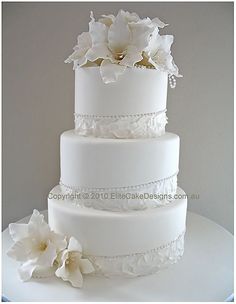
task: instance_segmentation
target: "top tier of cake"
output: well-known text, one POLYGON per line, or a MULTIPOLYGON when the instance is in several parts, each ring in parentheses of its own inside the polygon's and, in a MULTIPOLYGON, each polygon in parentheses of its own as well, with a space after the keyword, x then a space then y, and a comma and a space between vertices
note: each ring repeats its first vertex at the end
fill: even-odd
POLYGON ((98 67, 87 67, 85 68, 76 68, 75 73, 75 128, 78 135, 108 138, 141 138, 156 137, 165 134, 165 126, 167 122, 166 111, 168 76, 166 72, 162 72, 154 69, 140 68, 128 68, 119 78, 116 82, 106 84, 102 81, 98 67))
POLYGON ((171 54, 171 46, 174 39, 172 35, 161 35, 160 30, 167 25, 157 18, 141 18, 136 14, 120 10, 117 15, 103 15, 96 21, 91 11, 88 32, 81 33, 77 39, 77 44, 74 48, 74 52, 67 58, 66 63, 73 62, 75 73, 75 129, 80 136, 86 136, 108 138, 148 138, 162 136, 165 132, 165 126, 167 122, 166 111, 167 84, 169 79, 170 86, 174 88, 176 81, 174 76, 179 77, 181 76, 171 54))
POLYGON ((89 67, 87 68, 77 68, 75 71, 75 113, 80 115, 95 116, 126 116, 151 114, 165 111, 166 107, 167 93, 167 73, 158 71, 154 69, 140 68, 130 68, 125 71, 116 82, 106 84, 102 81, 98 67, 89 67))

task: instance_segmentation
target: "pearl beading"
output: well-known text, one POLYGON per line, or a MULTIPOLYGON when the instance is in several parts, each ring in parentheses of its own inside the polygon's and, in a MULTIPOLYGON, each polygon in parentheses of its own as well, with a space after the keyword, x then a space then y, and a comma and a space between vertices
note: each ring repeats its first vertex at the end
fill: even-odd
POLYGON ((90 114, 86 114, 74 113, 75 118, 79 117, 92 118, 112 118, 126 118, 135 117, 133 118, 142 117, 151 117, 159 115, 163 113, 166 113, 167 109, 164 109, 164 110, 156 112, 147 113, 137 114, 131 114, 121 115, 123 114, 117 115, 102 115, 90 114))
POLYGON ((170 203, 175 199, 175 195, 177 191, 177 172, 176 174, 167 178, 161 180, 140 185, 124 187, 108 188, 86 188, 70 187, 63 184, 60 180, 60 185, 62 194, 65 195, 67 203, 79 208, 90 208, 115 212, 125 212, 142 210, 163 207, 170 203))
POLYGON ((165 127, 167 123, 166 109, 158 112, 138 114, 118 115, 95 115, 76 113, 74 114, 75 120, 75 131, 77 135, 89 137, 112 138, 132 139, 133 138, 152 138, 160 136, 165 133, 165 127))
MULTIPOLYGON (((178 237, 171 241, 158 247, 152 249, 144 252, 111 256, 97 256, 83 253, 82 257, 88 259, 92 263, 95 271, 89 275, 100 275, 109 277, 116 276, 122 276, 133 277, 146 275, 150 274, 155 273, 161 269, 166 267, 177 262, 182 256, 184 252, 184 243, 185 229, 178 237)), ((35 270, 32 276, 33 278, 38 279, 48 278, 54 276, 56 268, 55 265, 52 267, 48 267, 35 270)), ((68 264, 69 260, 65 262, 68 264)))
POLYGON ((66 189, 70 191, 77 192, 102 192, 107 191, 105 192, 118 191, 122 191, 137 190, 141 190, 142 188, 146 188, 150 186, 150 185, 154 185, 159 184, 172 179, 177 176, 178 172, 178 170, 176 173, 166 178, 165 178, 147 183, 143 183, 143 184, 129 186, 121 187, 111 187, 107 188, 105 187, 101 188, 91 187, 75 187, 64 184, 60 179, 59 185, 66 189))
POLYGON ((136 277, 134 276, 139 276, 151 274, 156 272, 163 268, 175 263, 181 258, 184 252, 184 241, 185 229, 177 238, 166 244, 164 244, 158 247, 145 252, 134 253, 125 255, 109 256, 97 256, 86 254, 82 256, 90 260, 93 265, 95 269, 94 275, 95 274, 106 276, 116 276, 118 275, 136 277))
MULTIPOLYGON (((182 238, 184 236, 185 232, 184 230, 177 238, 166 244, 160 246, 156 248, 150 250, 146 252, 142 252, 129 254, 122 255, 110 256, 95 256, 98 258, 110 259, 110 260, 126 258, 127 257, 135 257, 139 255, 154 253, 162 249, 164 249, 172 245, 182 238)), ((94 257, 93 255, 83 255, 84 257, 89 258, 94 257)))
POLYGON ((170 75, 169 73, 168 77, 169 81, 169 84, 171 88, 175 88, 176 86, 176 80, 174 76, 175 75, 170 75))

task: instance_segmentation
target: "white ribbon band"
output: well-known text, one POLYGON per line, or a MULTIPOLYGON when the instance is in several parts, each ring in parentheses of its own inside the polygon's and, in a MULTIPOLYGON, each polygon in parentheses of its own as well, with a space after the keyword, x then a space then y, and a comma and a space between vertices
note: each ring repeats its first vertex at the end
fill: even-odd
POLYGON ((135 210, 143 210, 149 208, 154 208, 164 206, 172 201, 177 189, 177 173, 167 178, 149 183, 132 186, 112 188, 85 188, 73 187, 66 185, 60 180, 61 192, 68 195, 68 201, 71 201, 75 205, 79 207, 88 207, 101 210, 117 211, 121 212, 135 210))
POLYGON ((108 138, 149 138, 161 136, 165 133, 165 126, 167 122, 166 110, 163 111, 143 114, 125 115, 102 116, 96 115, 90 115, 75 113, 75 130, 78 135, 83 136, 97 137, 108 138))
POLYGON ((113 256, 101 256, 85 255, 86 258, 89 259, 95 268, 95 274, 98 274, 108 276, 114 276, 118 275, 127 276, 138 276, 151 274, 156 272, 163 268, 175 263, 181 258, 184 252, 184 239, 185 231, 183 231, 177 238, 172 241, 157 248, 141 253, 136 253, 127 255, 113 256))

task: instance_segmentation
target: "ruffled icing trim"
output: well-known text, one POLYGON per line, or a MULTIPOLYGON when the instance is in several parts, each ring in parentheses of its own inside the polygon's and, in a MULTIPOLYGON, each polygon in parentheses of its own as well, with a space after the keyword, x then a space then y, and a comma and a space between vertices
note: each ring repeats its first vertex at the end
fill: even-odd
POLYGON ((162 111, 153 113, 141 114, 129 115, 107 116, 87 115, 75 113, 75 131, 78 135, 83 136, 91 137, 110 138, 130 139, 135 138, 148 138, 159 137, 165 133, 165 128, 167 121, 166 110, 162 111))
POLYGON ((162 207, 168 204, 173 200, 177 190, 177 173, 164 179, 144 184, 132 186, 115 188, 75 188, 64 184, 60 181, 61 192, 68 195, 68 202, 72 202, 75 206, 92 208, 100 210, 104 210, 122 212, 127 211, 142 210, 150 208, 162 207))
POLYGON ((117 276, 121 275, 124 276, 133 277, 152 274, 158 272, 160 269, 165 268, 172 264, 176 263, 182 256, 184 252, 184 239, 185 231, 183 231, 177 238, 167 244, 164 245, 146 252, 130 254, 131 255, 109 256, 98 256, 86 255, 86 258, 90 260, 93 265, 95 269, 95 274, 111 277, 109 276, 117 276))

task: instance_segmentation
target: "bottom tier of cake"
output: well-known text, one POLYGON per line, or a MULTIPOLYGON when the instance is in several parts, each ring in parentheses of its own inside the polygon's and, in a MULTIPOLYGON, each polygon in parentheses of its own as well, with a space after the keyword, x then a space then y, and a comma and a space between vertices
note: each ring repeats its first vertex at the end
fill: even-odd
POLYGON ((83 208, 79 207, 71 201, 63 199, 60 186, 56 186, 50 193, 48 201, 48 218, 50 227, 56 232, 63 234, 69 237, 73 236, 80 242, 83 247, 83 253, 93 264, 98 274, 109 275, 124 275, 133 276, 144 275, 156 272, 160 269, 176 262, 183 255, 184 249, 184 238, 186 219, 187 201, 185 193, 179 187, 177 192, 178 198, 166 206, 157 208, 140 211, 124 212, 113 212, 97 210, 92 208, 83 208))

